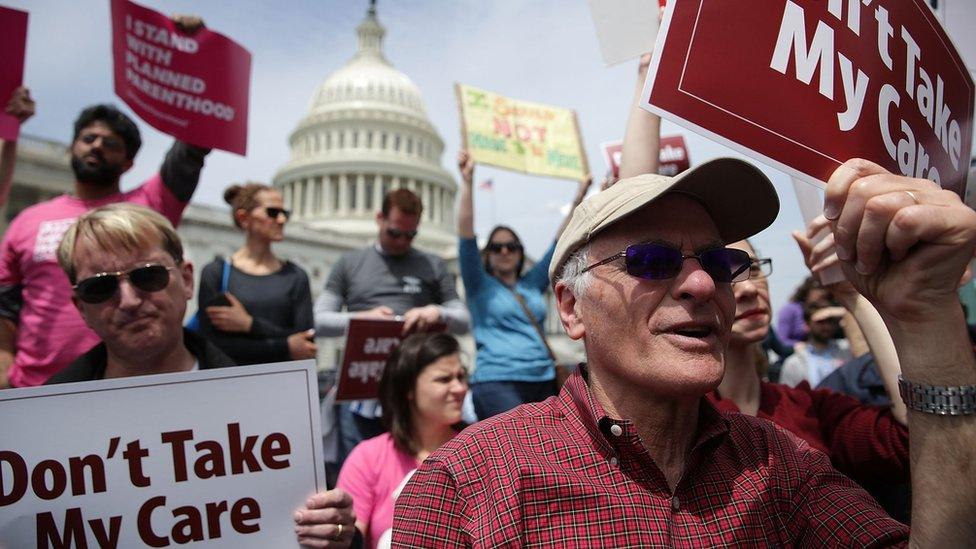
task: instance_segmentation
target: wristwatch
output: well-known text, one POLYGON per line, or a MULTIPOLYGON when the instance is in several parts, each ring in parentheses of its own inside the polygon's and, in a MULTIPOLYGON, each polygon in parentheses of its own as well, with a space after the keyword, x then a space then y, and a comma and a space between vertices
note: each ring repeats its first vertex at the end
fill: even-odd
POLYGON ((900 374, 898 378, 900 396, 909 409, 939 415, 971 415, 976 414, 976 386, 972 385, 964 386, 934 386, 907 381, 900 374))

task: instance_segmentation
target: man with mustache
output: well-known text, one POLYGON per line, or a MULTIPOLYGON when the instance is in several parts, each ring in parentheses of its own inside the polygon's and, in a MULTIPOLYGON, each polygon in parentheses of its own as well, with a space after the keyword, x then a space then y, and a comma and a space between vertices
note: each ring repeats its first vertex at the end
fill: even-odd
MULTIPOLYGON (((39 385, 94 345, 99 339, 85 325, 70 300, 71 288, 56 259, 56 250, 63 234, 78 216, 91 209, 114 202, 128 202, 147 206, 161 213, 173 224, 177 225, 196 187, 208 150, 176 141, 167 153, 159 172, 138 188, 122 193, 120 189, 120 176, 131 168, 141 144, 139 129, 133 121, 112 105, 95 105, 82 111, 75 123, 70 153, 75 180, 73 192, 27 208, 12 221, 0 244, 0 388, 39 385)), ((192 16, 174 16, 174 21, 184 32, 193 33, 204 25, 200 19, 192 16)))
POLYGON ((869 495, 832 467, 827 456, 771 422, 742 414, 720 414, 704 397, 722 382, 735 309, 733 284, 748 280, 752 261, 747 251, 724 247, 767 228, 778 214, 778 200, 770 181, 756 168, 738 159, 715 159, 673 178, 648 174, 625 179, 579 205, 557 244, 549 272, 564 330, 585 343, 587 362, 565 385, 560 395, 538 404, 525 405, 470 427, 428 457, 401 493, 395 508, 393 545, 399 547, 566 547, 595 546, 630 547, 797 546, 801 547, 968 546, 976 536, 976 476, 971 472, 976 453, 976 364, 955 287, 976 248, 976 214, 954 194, 929 181, 894 175, 874 163, 855 159, 842 164, 828 180, 825 208, 847 279, 878 309, 893 339, 902 367, 901 391, 908 408, 913 506, 911 541, 908 527, 890 518, 869 495))

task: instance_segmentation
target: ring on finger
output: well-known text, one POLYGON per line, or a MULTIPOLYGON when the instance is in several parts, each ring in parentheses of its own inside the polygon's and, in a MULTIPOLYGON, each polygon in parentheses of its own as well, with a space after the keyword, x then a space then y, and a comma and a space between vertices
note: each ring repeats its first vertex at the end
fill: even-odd
POLYGON ((340 523, 336 523, 337 529, 337 531, 333 538, 335 540, 339 540, 342 536, 343 531, 344 529, 344 525, 340 523))
POLYGON ((920 205, 920 202, 916 194, 913 191, 907 190, 902 191, 907 194, 913 201, 916 205, 920 205))

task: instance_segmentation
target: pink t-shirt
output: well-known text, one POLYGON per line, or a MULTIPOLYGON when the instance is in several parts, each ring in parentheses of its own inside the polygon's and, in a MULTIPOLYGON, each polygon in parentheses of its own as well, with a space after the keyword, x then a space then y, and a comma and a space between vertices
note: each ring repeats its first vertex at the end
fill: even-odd
POLYGON ((378 436, 362 442, 355 447, 345 461, 338 477, 337 486, 350 494, 353 499, 353 505, 357 520, 367 525, 366 543, 369 548, 376 549, 383 534, 392 528, 395 494, 406 476, 416 469, 418 465, 414 457, 396 448, 392 437, 388 432, 378 436))
POLYGON ((159 212, 176 226, 186 205, 175 197, 157 174, 136 189, 97 200, 84 201, 66 194, 27 208, 11 222, 0 244, 0 286, 22 285, 22 308, 19 316, 15 358, 8 375, 11 385, 22 387, 39 385, 98 343, 99 339, 85 324, 72 302, 70 283, 57 261, 56 252, 63 235, 78 216, 91 209, 114 202, 127 202, 149 207, 159 212))

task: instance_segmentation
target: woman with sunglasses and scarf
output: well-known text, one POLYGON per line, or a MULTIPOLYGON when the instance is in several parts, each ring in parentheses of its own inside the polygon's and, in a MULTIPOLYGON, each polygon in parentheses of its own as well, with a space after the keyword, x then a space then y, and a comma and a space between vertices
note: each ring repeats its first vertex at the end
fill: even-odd
POLYGON ((296 264, 277 258, 271 250, 272 243, 283 240, 283 230, 290 214, 284 207, 280 193, 272 187, 257 183, 249 183, 242 185, 233 185, 224 192, 224 200, 231 205, 233 222, 245 233, 245 244, 226 259, 217 257, 202 270, 198 299, 201 332, 240 365, 315 358, 312 305, 308 277, 304 270, 296 264), (226 279, 226 291, 221 290, 226 279))
MULTIPOLYGON (((460 270, 466 293, 466 301, 471 312, 477 349, 476 366, 471 382, 472 397, 477 418, 485 419, 527 402, 537 402, 556 394, 556 364, 543 335, 546 312, 544 293, 548 287, 548 269, 556 241, 568 222, 568 216, 557 231, 548 250, 531 269, 523 273, 525 257, 523 245, 514 231, 509 227, 497 226, 490 233, 484 250, 478 251, 474 230, 474 211, 472 191, 474 172, 474 159, 463 149, 457 157, 462 179, 458 220, 460 270)), ((586 195, 592 180, 588 177, 579 183, 572 207, 576 207, 586 195)))

